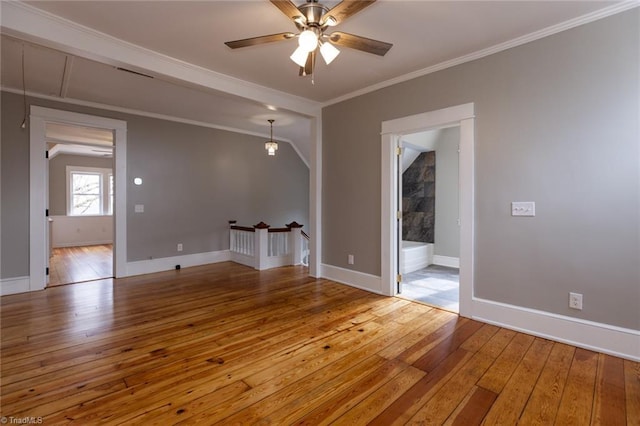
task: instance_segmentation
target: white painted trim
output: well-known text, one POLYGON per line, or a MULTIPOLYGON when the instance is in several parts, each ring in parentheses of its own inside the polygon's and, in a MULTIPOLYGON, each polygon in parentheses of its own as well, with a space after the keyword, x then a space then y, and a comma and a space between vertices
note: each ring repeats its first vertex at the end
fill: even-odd
POLYGON ((83 241, 75 243, 63 243, 55 244, 54 246, 55 248, 74 247, 92 246, 95 245, 111 244, 114 242, 111 240, 96 240, 94 241, 83 241))
POLYGON ((332 99, 323 103, 322 107, 328 106, 378 90, 449 68, 479 59, 522 45, 604 18, 629 10, 636 7, 640 6, 639 0, 629 0, 617 3, 599 10, 534 32, 496 45, 425 68, 372 85, 332 99))
POLYGON ((174 270, 176 265, 180 265, 183 268, 203 265, 228 261, 231 261, 231 253, 228 249, 219 251, 191 254, 164 258, 160 258, 140 261, 136 261, 127 263, 126 268, 127 276, 131 276, 154 273, 163 271, 174 270))
POLYGON ((460 136, 459 175, 460 189, 459 193, 460 217, 461 224, 460 229, 460 316, 472 317, 472 308, 474 256, 474 157, 474 103, 461 105, 386 121, 381 123, 381 250, 382 294, 396 295, 397 247, 396 210, 397 188, 397 163, 395 159, 395 150, 401 135, 450 126, 455 124, 460 126, 460 136))
POLYGON ((29 170, 30 184, 29 198, 30 202, 29 207, 30 226, 29 231, 29 291, 41 290, 45 288, 47 281, 45 269, 47 265, 48 251, 46 240, 48 233, 45 226, 46 194, 46 187, 47 183, 45 149, 46 151, 45 134, 45 118, 34 114, 33 106, 29 122, 30 130, 30 148, 29 152, 30 164, 29 170))
POLYGON ((127 142, 127 123, 124 121, 114 120, 112 125, 118 127, 114 127, 114 179, 115 205, 113 206, 114 230, 113 261, 114 259, 114 277, 119 278, 124 277, 126 273, 127 251, 127 142))
POLYGON ((387 133, 382 133, 381 156, 381 234, 381 278, 383 283, 392 283, 384 293, 389 296, 396 295, 396 271, 399 271, 397 248, 392 247, 395 241, 399 241, 402 237, 398 235, 398 228, 396 220, 386 220, 386 218, 395 218, 397 213, 398 185, 394 185, 395 180, 398 175, 398 163, 396 157, 395 148, 400 146, 400 136, 387 133))
POLYGON ((330 280, 344 284, 364 290, 383 295, 388 295, 383 292, 381 277, 338 267, 332 265, 322 264, 322 277, 330 280))
POLYGON ((459 193, 460 229, 460 252, 459 279, 460 283, 459 292, 459 311, 462 316, 469 316, 473 314, 471 301, 473 296, 474 282, 474 271, 475 225, 474 221, 475 216, 475 121, 472 117, 460 120, 459 174, 460 189, 459 193))
POLYGON ((30 280, 28 276, 20 277, 0 279, 0 296, 29 292, 30 290, 30 280))
POLYGON ((321 197, 322 193, 322 121, 320 117, 311 118, 311 138, 310 165, 309 218, 310 222, 309 233, 310 240, 308 245, 309 251, 309 276, 318 278, 323 275, 322 266, 322 201, 321 197))
MULTIPOLYGON (((473 298, 471 310, 473 313, 472 318, 479 321, 545 338, 635 361, 640 361, 640 331, 583 320, 536 310, 477 298, 473 298)), ((330 280, 375 293, 385 295, 381 288, 383 283, 380 277, 329 265, 323 264, 322 269, 324 273, 323 277, 330 280)))
POLYGON ((46 160, 44 154, 46 148, 45 135, 47 122, 52 122, 113 130, 115 139, 114 172, 115 177, 114 242, 113 256, 114 264, 114 276, 119 277, 125 276, 126 260, 126 146, 126 121, 36 106, 32 105, 30 111, 30 235, 30 291, 43 289, 46 284, 45 267, 47 260, 46 232, 44 214, 46 208, 46 160))
POLYGON ((640 361, 640 331, 613 326, 532 309, 477 298, 473 298, 473 319, 549 339, 566 343, 571 345, 636 361, 640 361))
POLYGON ((166 78, 184 82, 254 100, 267 105, 272 105, 310 116, 319 116, 321 108, 320 103, 226 75, 144 48, 55 15, 21 2, 6 2, 2 3, 2 33, 76 55, 115 66, 124 66, 156 75, 162 75, 166 78))
POLYGON ((460 259, 455 257, 444 256, 438 255, 434 255, 433 258, 433 264, 436 265, 454 268, 459 268, 460 266, 460 259))
MULTIPOLYGON (((168 115, 117 106, 71 98, 62 98, 35 92, 27 91, 26 95, 31 97, 93 108, 152 118, 209 128, 260 137, 268 139, 271 134, 264 133, 252 132, 242 129, 189 119, 168 115)), ((1 86, 0 89, 7 92, 22 95, 22 90, 1 86)), ((278 137, 276 141, 281 142, 292 143, 290 139, 278 137)), ((105 145, 91 145, 103 147, 105 145)), ((73 144, 79 142, 69 142, 73 144)))
MULTIPOLYGON (((70 98, 64 98, 27 91, 26 95, 30 97, 43 99, 58 102, 117 112, 162 120, 184 124, 248 135, 268 139, 270 134, 249 131, 242 129, 178 117, 128 108, 70 98)), ((309 162, 302 154, 295 143, 289 139, 277 137, 277 142, 288 143, 294 150, 307 167, 309 167, 309 162)), ((18 94, 22 96, 23 92, 21 90, 0 86, 0 90, 10 93, 18 94)), ((103 147, 105 145, 94 145, 103 147)))
POLYGON ((474 103, 466 103, 437 110, 416 114, 382 122, 381 127, 381 134, 391 134, 405 135, 435 128, 440 129, 459 125, 460 121, 465 119, 474 117, 474 103))

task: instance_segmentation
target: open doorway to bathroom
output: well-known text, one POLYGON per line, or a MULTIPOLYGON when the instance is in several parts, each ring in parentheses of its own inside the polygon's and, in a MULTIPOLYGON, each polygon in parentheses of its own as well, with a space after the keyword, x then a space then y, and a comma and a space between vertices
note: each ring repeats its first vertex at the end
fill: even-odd
POLYGON ((398 203, 402 211, 399 230, 399 267, 401 278, 399 290, 400 296, 459 313, 460 224, 459 205, 459 153, 460 127, 456 126, 403 135, 399 142, 402 148, 398 169, 398 203))

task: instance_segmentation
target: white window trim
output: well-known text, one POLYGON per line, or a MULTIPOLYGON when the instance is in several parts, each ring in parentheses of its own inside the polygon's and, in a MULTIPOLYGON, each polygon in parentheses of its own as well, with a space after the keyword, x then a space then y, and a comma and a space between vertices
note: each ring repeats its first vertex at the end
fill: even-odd
POLYGON ((80 166, 66 165, 66 212, 67 216, 78 216, 82 217, 93 216, 112 216, 112 206, 110 206, 110 199, 109 188, 110 177, 113 173, 112 169, 80 166), (73 209, 72 202, 72 185, 71 174, 75 172, 93 174, 99 174, 101 177, 100 181, 101 189, 101 214, 95 215, 76 215, 72 214, 73 209))

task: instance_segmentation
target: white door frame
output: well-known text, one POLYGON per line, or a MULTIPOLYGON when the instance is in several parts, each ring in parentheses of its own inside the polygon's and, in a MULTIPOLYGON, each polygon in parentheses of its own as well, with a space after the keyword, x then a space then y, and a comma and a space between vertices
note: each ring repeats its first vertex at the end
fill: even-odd
POLYGON ((47 193, 46 162, 45 154, 46 148, 46 123, 57 123, 114 130, 114 182, 115 186, 114 225, 115 231, 113 257, 114 277, 122 277, 126 275, 126 163, 127 124, 125 121, 36 106, 31 106, 30 113, 30 256, 30 276, 29 291, 43 290, 47 284, 46 269, 48 248, 46 244, 46 222, 45 211, 48 207, 47 193))
POLYGON ((396 295, 396 277, 398 253, 398 235, 396 223, 397 180, 398 173, 396 155, 396 149, 401 136, 413 133, 447 127, 460 126, 459 180, 460 184, 459 204, 460 210, 460 289, 459 312, 461 316, 472 317, 473 278, 474 214, 474 104, 470 103, 382 122, 381 137, 382 141, 381 228, 381 257, 382 289, 388 296, 396 295))

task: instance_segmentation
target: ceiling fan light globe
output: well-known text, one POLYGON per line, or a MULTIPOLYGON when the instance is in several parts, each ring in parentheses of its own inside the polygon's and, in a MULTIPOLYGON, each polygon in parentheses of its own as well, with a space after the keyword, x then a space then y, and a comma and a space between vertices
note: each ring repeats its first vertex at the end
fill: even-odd
POLYGON ((340 53, 340 51, 334 46, 330 43, 326 42, 321 45, 320 50, 321 55, 323 58, 326 64, 329 65, 340 53))
POLYGON ((298 44, 299 42, 299 47, 305 49, 306 52, 310 52, 316 49, 318 42, 318 35, 314 31, 310 30, 305 30, 299 35, 298 44))
POLYGON ((301 67, 304 67, 307 59, 308 53, 304 48, 300 47, 298 47, 290 57, 291 60, 301 67))

